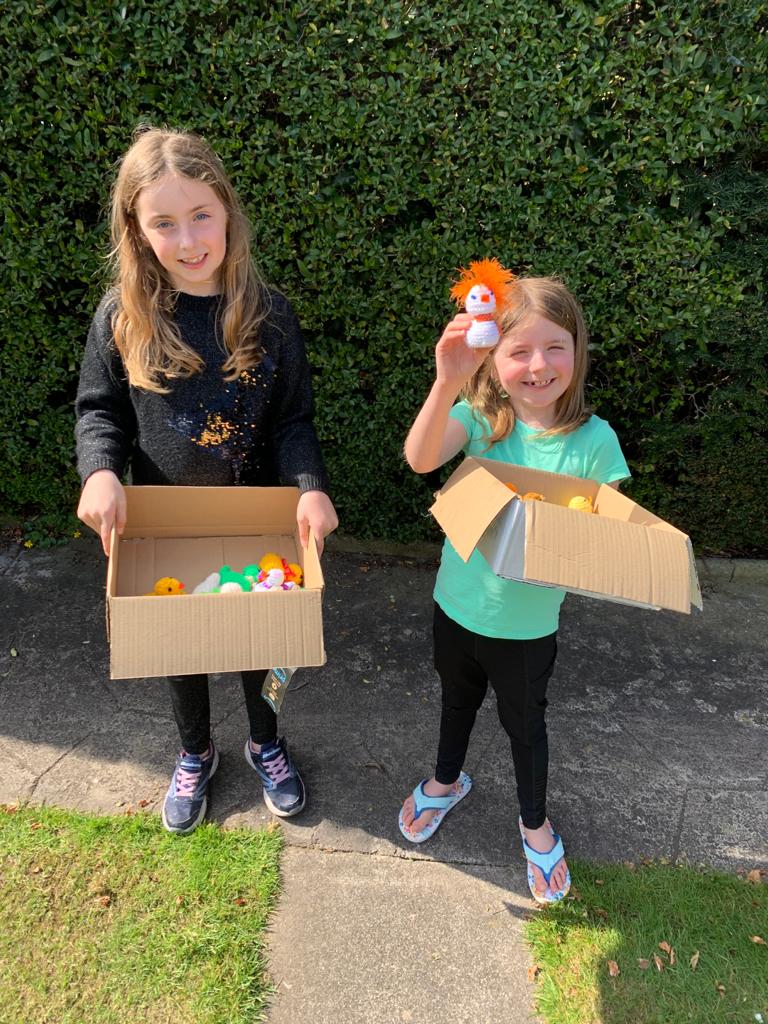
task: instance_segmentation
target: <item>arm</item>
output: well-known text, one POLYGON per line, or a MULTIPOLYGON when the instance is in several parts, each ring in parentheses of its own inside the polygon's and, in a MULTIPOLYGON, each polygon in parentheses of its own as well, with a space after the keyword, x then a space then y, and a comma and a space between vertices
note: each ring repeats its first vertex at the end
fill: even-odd
POLYGON ((464 313, 456 316, 445 328, 435 350, 436 373, 435 382, 412 426, 405 443, 405 458, 414 472, 425 473, 434 470, 455 456, 467 442, 467 433, 462 424, 450 418, 450 411, 463 387, 486 356, 489 350, 470 349, 464 340, 473 318, 464 313))
POLYGON ((113 524, 122 532, 125 524, 125 493, 120 480, 131 451, 136 431, 135 416, 122 363, 115 349, 110 324, 113 304, 105 300, 100 306, 90 328, 82 364, 76 403, 77 424, 75 430, 78 469, 83 485, 77 514, 82 521, 100 535, 105 554, 109 555, 109 541, 113 524))
POLYGON ((313 421, 313 403, 311 387, 311 373, 298 320, 287 302, 278 298, 275 303, 283 304, 282 316, 278 316, 277 329, 281 331, 279 349, 279 373, 280 393, 276 397, 277 410, 272 435, 272 442, 275 461, 281 482, 298 487, 301 493, 297 509, 297 520, 301 544, 307 547, 310 529, 317 540, 318 553, 322 554, 325 537, 338 527, 336 512, 328 494, 329 485, 313 421))

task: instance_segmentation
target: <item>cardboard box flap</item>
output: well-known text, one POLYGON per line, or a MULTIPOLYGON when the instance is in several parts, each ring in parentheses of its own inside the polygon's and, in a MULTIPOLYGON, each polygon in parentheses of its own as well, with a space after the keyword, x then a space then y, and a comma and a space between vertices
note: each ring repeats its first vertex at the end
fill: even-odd
POLYGON ((129 486, 125 488, 127 503, 127 524, 123 536, 127 538, 151 534, 157 537, 210 536, 245 536, 254 531, 254 523, 258 523, 259 532, 277 534, 284 533, 286 522, 295 522, 295 511, 299 493, 297 488, 289 487, 259 488, 233 487, 181 487, 129 486))
POLYGON ((570 499, 578 495, 595 499, 601 487, 596 481, 588 479, 515 465, 481 457, 469 457, 466 461, 489 473, 504 483, 512 483, 521 495, 532 490, 543 495, 547 502, 567 506, 570 499))
POLYGON ((475 459, 468 458, 461 464, 438 494, 430 510, 461 558, 466 562, 488 526, 496 517, 515 497, 494 474, 486 472, 475 459))
POLYGON ((529 580, 554 585, 581 592, 601 595, 652 607, 663 607, 689 613, 691 596, 687 538, 677 532, 650 530, 640 524, 598 516, 575 517, 568 509, 531 501, 526 509, 525 577, 529 580))

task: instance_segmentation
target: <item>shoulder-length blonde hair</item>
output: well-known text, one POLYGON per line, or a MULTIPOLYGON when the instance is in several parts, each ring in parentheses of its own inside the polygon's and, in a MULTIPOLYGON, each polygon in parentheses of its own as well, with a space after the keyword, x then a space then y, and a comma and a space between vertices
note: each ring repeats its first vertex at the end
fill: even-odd
POLYGON ((250 228, 236 193, 218 157, 202 138, 190 133, 166 129, 139 129, 133 144, 122 159, 111 197, 111 251, 117 307, 112 324, 115 341, 132 386, 155 392, 168 393, 167 381, 177 377, 188 377, 203 370, 203 362, 199 355, 183 341, 173 320, 175 294, 172 283, 149 246, 142 238, 136 214, 136 204, 141 190, 169 174, 209 184, 225 208, 227 216, 226 253, 218 272, 223 298, 221 328, 227 356, 221 368, 226 380, 233 380, 260 360, 259 328, 268 311, 268 294, 252 261, 250 249, 250 228))
MULTIPOLYGON (((589 419, 591 411, 586 404, 584 389, 588 366, 588 333, 581 308, 576 299, 559 279, 551 277, 523 277, 516 279, 511 287, 510 300, 500 315, 499 326, 503 339, 512 334, 532 316, 537 315, 543 317, 569 332, 574 340, 574 368, 572 380, 563 395, 557 400, 555 422, 551 428, 540 432, 537 436, 547 436, 568 433, 576 429, 589 419)), ((503 392, 495 370, 494 348, 480 365, 462 391, 462 396, 472 407, 475 413, 485 417, 492 428, 487 447, 509 436, 515 425, 515 414, 507 396, 503 392)))

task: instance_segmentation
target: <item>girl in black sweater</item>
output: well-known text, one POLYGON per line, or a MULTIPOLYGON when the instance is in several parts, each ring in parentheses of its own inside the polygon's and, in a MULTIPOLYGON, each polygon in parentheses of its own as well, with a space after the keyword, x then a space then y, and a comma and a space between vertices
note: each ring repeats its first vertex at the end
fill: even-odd
MULTIPOLYGON (((77 515, 100 535, 107 556, 113 525, 122 533, 127 508, 121 478, 129 465, 133 484, 297 486, 301 492, 296 516, 302 543, 306 545, 310 529, 321 552, 324 538, 338 525, 313 424, 310 372, 297 319, 286 299, 263 286, 250 256, 250 228, 219 158, 201 138, 185 133, 150 128, 141 133, 123 158, 112 196, 111 225, 115 281, 95 315, 88 337, 78 389, 76 433, 78 464, 83 486, 77 515)), ((163 808, 163 823, 172 832, 190 833, 206 815, 208 782, 220 760, 211 736, 208 681, 205 675, 168 678, 182 746, 163 808)), ((244 755, 261 779, 265 801, 275 815, 290 816, 304 809, 304 784, 277 730, 276 715, 260 695, 265 671, 242 672, 250 729, 244 755)))

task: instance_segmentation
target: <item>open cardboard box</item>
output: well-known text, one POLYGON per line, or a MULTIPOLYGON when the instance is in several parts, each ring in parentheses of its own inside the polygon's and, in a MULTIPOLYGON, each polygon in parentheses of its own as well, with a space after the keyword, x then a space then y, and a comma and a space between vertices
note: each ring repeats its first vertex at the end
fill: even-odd
POLYGON ((127 486, 127 526, 119 539, 113 531, 107 581, 107 626, 110 645, 110 676, 114 679, 272 668, 276 666, 316 666, 325 663, 322 622, 323 577, 313 536, 305 550, 301 545, 296 522, 297 488, 127 486), (228 594, 191 594, 195 586, 224 564, 237 571, 259 560, 270 551, 302 566, 305 578, 301 590, 228 594), (148 596, 156 580, 167 575, 185 583, 184 596, 148 596))
POLYGON ((690 538, 611 487, 590 480, 546 472, 483 458, 467 457, 437 495, 431 511, 461 558, 466 562, 476 547, 484 556, 497 576, 534 584, 560 587, 572 592, 638 606, 690 613, 692 605, 703 608, 690 538), (595 512, 591 514, 566 508, 569 500, 579 494, 593 499, 595 512), (543 494, 547 501, 521 500, 520 495, 531 490, 543 494), (504 485, 511 482, 521 494, 516 494, 504 485))

